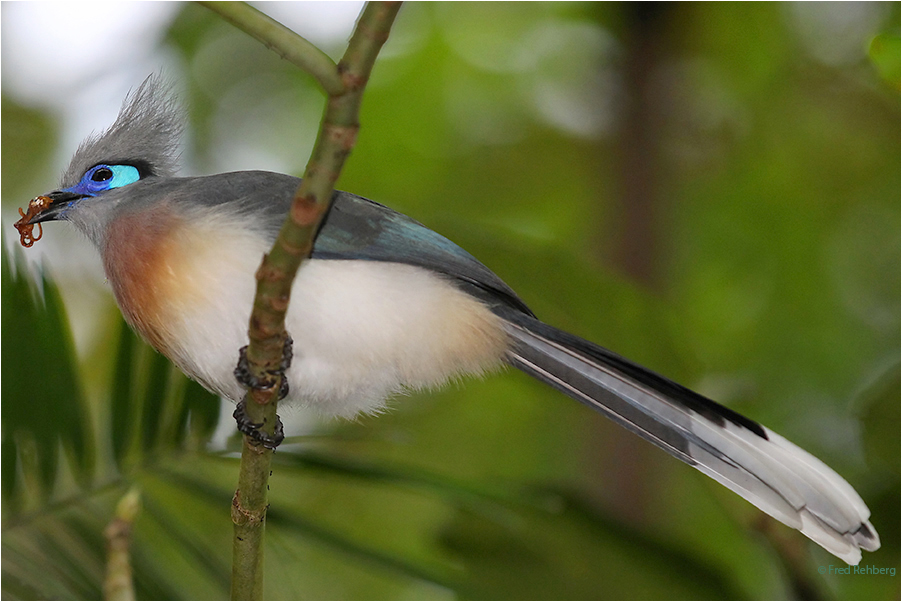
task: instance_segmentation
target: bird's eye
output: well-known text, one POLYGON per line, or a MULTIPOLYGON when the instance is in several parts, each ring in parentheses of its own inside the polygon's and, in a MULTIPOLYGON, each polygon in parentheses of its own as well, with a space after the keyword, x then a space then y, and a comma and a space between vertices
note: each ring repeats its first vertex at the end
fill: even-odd
POLYGON ((96 196, 106 191, 131 184, 140 180, 140 173, 136 167, 127 164, 117 165, 98 164, 85 171, 80 181, 75 185, 63 190, 83 196, 96 196))
POLYGON ((112 170, 106 167, 103 167, 96 170, 91 176, 91 180, 98 182, 103 182, 108 180, 112 178, 114 174, 113 174, 112 170))

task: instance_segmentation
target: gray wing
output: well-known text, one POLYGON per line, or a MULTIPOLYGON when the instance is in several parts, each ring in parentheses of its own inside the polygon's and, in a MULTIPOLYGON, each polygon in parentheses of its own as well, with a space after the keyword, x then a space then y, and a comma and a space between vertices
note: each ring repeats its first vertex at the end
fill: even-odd
POLYGON ((452 242, 412 219, 375 202, 349 193, 338 192, 315 243, 313 257, 325 259, 358 259, 393 262, 418 266, 446 275, 458 286, 494 307, 500 304, 531 315, 531 311, 509 286, 474 257, 452 242))
MULTIPOLYGON (((474 257, 452 242, 412 219, 378 203, 353 194, 336 191, 330 211, 322 223, 312 254, 312 258, 340 260, 352 259, 400 263, 422 267, 447 276, 455 284, 493 306, 501 304, 531 315, 531 311, 509 286, 474 257)), ((182 178, 179 185, 188 198, 210 204, 228 204, 232 210, 247 214, 248 219, 262 227, 274 240, 290 206, 291 198, 301 182, 300 178, 262 171, 247 171, 221 174, 198 178, 182 178)))

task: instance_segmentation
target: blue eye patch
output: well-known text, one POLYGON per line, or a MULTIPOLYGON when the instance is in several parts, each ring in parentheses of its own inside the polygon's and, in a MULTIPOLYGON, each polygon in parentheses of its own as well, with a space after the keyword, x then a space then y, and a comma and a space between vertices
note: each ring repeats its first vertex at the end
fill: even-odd
POLYGON ((109 189, 121 187, 138 181, 140 177, 138 169, 130 165, 111 165, 99 164, 89 169, 75 186, 65 189, 65 191, 87 196, 94 196, 109 189))

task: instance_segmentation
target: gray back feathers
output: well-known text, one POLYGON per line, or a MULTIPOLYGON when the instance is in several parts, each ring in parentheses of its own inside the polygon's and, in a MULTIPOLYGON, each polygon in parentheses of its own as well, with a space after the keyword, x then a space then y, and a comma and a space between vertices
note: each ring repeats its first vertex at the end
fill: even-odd
POLYGON ((61 180, 61 188, 67 188, 77 183, 87 169, 101 163, 112 164, 139 163, 149 169, 152 174, 162 176, 173 176, 177 170, 178 145, 184 122, 183 114, 169 87, 159 75, 151 75, 126 98, 115 122, 103 133, 89 137, 79 146, 61 180))

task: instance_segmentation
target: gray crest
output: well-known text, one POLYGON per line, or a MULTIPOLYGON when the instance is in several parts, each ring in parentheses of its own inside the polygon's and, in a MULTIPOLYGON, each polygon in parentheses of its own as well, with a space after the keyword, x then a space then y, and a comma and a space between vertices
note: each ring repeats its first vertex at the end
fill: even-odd
POLYGON ((183 112, 170 87, 159 74, 150 76, 126 98, 114 123, 103 133, 91 136, 81 143, 61 179, 61 189, 75 185, 87 170, 97 164, 135 164, 154 175, 173 176, 177 170, 178 146, 184 123, 183 112))

